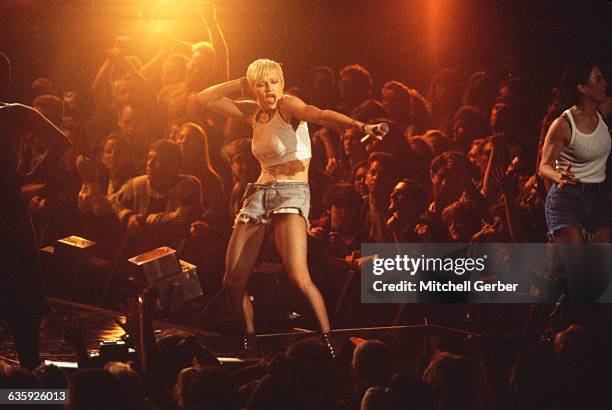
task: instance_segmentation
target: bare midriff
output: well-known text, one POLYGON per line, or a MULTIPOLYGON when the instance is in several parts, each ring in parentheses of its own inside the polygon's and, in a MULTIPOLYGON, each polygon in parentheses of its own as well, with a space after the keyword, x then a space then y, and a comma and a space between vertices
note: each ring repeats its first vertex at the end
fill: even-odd
POLYGON ((258 179, 257 183, 265 183, 274 180, 293 180, 297 181, 308 182, 308 171, 310 159, 304 160, 294 160, 279 164, 270 166, 263 169, 258 179))

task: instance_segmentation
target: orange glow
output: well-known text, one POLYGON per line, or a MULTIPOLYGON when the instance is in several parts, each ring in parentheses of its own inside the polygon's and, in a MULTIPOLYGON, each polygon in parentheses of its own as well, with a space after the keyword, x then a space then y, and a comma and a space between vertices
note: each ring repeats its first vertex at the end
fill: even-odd
POLYGON ((450 0, 425 0, 424 4, 426 19, 425 23, 426 27, 425 32, 427 32, 429 57, 431 63, 433 67, 437 67, 440 61, 440 55, 444 47, 444 33, 449 31, 451 20, 451 10, 455 3, 450 0))
POLYGON ((167 20, 160 20, 156 19, 148 21, 148 27, 151 33, 156 36, 161 36, 159 35, 170 33, 174 26, 174 22, 167 20))

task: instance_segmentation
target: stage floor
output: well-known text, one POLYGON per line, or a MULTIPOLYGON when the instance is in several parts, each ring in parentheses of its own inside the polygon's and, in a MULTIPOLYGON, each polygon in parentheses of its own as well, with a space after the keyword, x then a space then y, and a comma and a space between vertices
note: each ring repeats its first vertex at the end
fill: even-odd
MULTIPOLYGON (((76 354, 68 343, 63 339, 61 322, 64 317, 74 317, 81 326, 87 350, 91 353, 97 352, 98 345, 105 340, 118 340, 125 332, 114 320, 119 319, 123 321, 124 317, 121 313, 115 311, 54 298, 49 298, 54 312, 45 319, 41 328, 41 357, 42 361, 64 362, 74 366, 76 362, 76 354)), ((431 353, 440 339, 451 337, 461 339, 478 336, 474 333, 433 325, 404 326, 340 329, 333 330, 333 338, 340 351, 349 361, 353 342, 358 338, 366 339, 373 338, 385 341, 399 356, 404 368, 417 372, 431 353)), ((182 326, 155 320, 154 327, 161 330, 172 328, 191 332, 214 354, 222 358, 231 357, 233 349, 237 347, 235 338, 204 330, 182 326)), ((300 339, 313 336, 317 333, 307 329, 294 329, 293 332, 257 335, 257 342, 262 355, 270 353, 281 353, 292 343, 300 339)), ((11 336, 5 328, 0 333, 0 359, 16 365, 17 359, 11 336)))

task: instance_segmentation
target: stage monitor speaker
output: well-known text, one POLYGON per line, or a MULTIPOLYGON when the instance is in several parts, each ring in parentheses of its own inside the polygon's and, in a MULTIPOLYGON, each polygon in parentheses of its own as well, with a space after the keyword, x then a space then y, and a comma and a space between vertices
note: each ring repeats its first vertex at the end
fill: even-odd
POLYGON ((96 242, 87 239, 76 235, 72 235, 67 237, 63 238, 57 240, 54 247, 56 255, 77 256, 89 256, 96 245, 96 242))
POLYGON ((152 250, 129 259, 129 261, 140 268, 144 275, 147 285, 154 285, 157 289, 160 297, 158 307, 165 310, 169 313, 173 313, 179 310, 184 302, 197 298, 203 294, 198 275, 196 266, 187 262, 178 259, 175 250, 166 246, 152 250))

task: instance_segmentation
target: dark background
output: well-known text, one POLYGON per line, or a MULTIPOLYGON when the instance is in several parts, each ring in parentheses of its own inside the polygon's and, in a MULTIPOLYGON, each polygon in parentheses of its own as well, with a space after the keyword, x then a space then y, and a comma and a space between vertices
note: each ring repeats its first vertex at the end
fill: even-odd
MULTIPOLYGON (((612 2, 605 0, 579 1, 525 1, 417 0, 370 1, 216 0, 218 16, 230 47, 232 76, 242 76, 249 62, 256 58, 267 57, 284 63, 287 86, 300 85, 311 67, 324 64, 336 70, 349 63, 361 63, 373 73, 376 92, 386 80, 397 79, 425 93, 433 72, 446 66, 454 68, 466 79, 473 70, 485 68, 497 72, 502 55, 513 54, 518 60, 522 71, 528 73, 538 91, 546 95, 558 77, 563 64, 570 60, 594 56, 601 61, 607 75, 610 59, 612 2)), ((134 36, 136 52, 144 62, 157 51, 159 41, 154 35, 155 27, 164 24, 168 32, 184 40, 195 41, 208 37, 197 13, 197 0, 0 0, 0 48, 13 60, 14 82, 8 99, 19 100, 34 79, 47 76, 61 89, 87 90, 104 58, 104 49, 111 46, 118 34, 134 36)))

